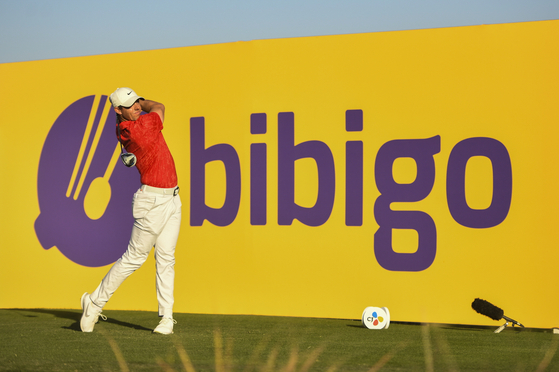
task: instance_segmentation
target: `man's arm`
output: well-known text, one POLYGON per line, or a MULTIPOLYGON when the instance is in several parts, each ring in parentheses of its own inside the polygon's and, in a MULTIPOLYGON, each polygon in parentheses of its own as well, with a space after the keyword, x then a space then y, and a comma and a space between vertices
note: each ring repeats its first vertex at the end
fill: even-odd
POLYGON ((144 100, 140 99, 139 102, 143 111, 149 113, 153 112, 157 113, 160 117, 162 122, 164 121, 164 117, 165 107, 162 103, 160 103, 150 100, 144 100))

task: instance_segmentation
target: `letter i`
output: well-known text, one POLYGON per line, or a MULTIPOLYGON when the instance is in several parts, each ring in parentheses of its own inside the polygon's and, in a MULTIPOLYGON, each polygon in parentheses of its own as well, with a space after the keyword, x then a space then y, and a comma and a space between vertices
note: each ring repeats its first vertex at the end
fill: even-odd
MULTIPOLYGON (((251 143, 250 190, 250 221, 251 225, 266 225, 267 219, 267 147, 265 143, 251 143)), ((267 118, 266 113, 253 113, 251 116, 251 134, 265 134, 267 131, 267 118)))
MULTIPOLYGON (((347 226, 362 226, 363 220, 363 141, 346 141, 346 213, 345 221, 347 226)), ((346 132, 361 132, 363 129, 363 110, 346 110, 346 132)))

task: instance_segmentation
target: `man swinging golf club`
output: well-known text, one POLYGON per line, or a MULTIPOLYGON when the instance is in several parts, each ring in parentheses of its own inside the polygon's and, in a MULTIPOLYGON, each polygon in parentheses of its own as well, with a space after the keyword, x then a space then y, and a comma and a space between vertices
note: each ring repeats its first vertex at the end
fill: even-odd
POLYGON ((82 315, 80 323, 82 332, 92 332, 99 317, 107 318, 100 313, 107 302, 124 280, 144 263, 153 246, 156 263, 156 289, 159 308, 159 315, 162 319, 154 330, 157 334, 173 334, 173 326, 177 322, 173 319, 175 250, 181 223, 181 203, 174 160, 162 134, 165 108, 163 104, 140 97, 131 88, 119 88, 109 97, 117 116, 117 136, 120 142, 129 153, 126 159, 136 156, 133 162, 123 160, 127 166, 136 165, 141 177, 141 188, 133 195, 133 212, 134 222, 128 247, 125 253, 116 261, 95 291, 90 294, 86 292, 81 299, 82 315))

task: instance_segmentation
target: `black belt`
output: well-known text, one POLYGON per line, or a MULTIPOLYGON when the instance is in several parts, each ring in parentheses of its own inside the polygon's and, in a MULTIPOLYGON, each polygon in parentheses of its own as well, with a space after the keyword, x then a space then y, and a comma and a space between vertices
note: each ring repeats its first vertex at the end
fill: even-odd
POLYGON ((175 196, 179 194, 179 187, 177 186, 173 188, 159 188, 146 185, 142 185, 140 189, 144 191, 156 193, 164 195, 171 195, 175 196))

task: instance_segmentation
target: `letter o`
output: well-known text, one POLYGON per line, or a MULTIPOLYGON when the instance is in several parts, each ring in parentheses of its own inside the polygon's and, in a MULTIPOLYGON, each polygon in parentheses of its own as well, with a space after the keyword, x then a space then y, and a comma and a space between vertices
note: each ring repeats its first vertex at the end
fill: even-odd
POLYGON ((447 201, 450 213, 456 222, 464 226, 472 228, 488 228, 493 227, 503 222, 507 216, 510 208, 512 196, 512 168, 509 154, 505 146, 500 142, 491 138, 477 137, 463 140, 456 145, 451 152, 448 163, 446 188, 447 192, 447 201), (475 156, 483 156, 489 158, 492 164, 493 172, 493 194, 490 206, 485 209, 473 209, 468 206, 465 193, 465 178, 466 166, 469 159, 475 156))

